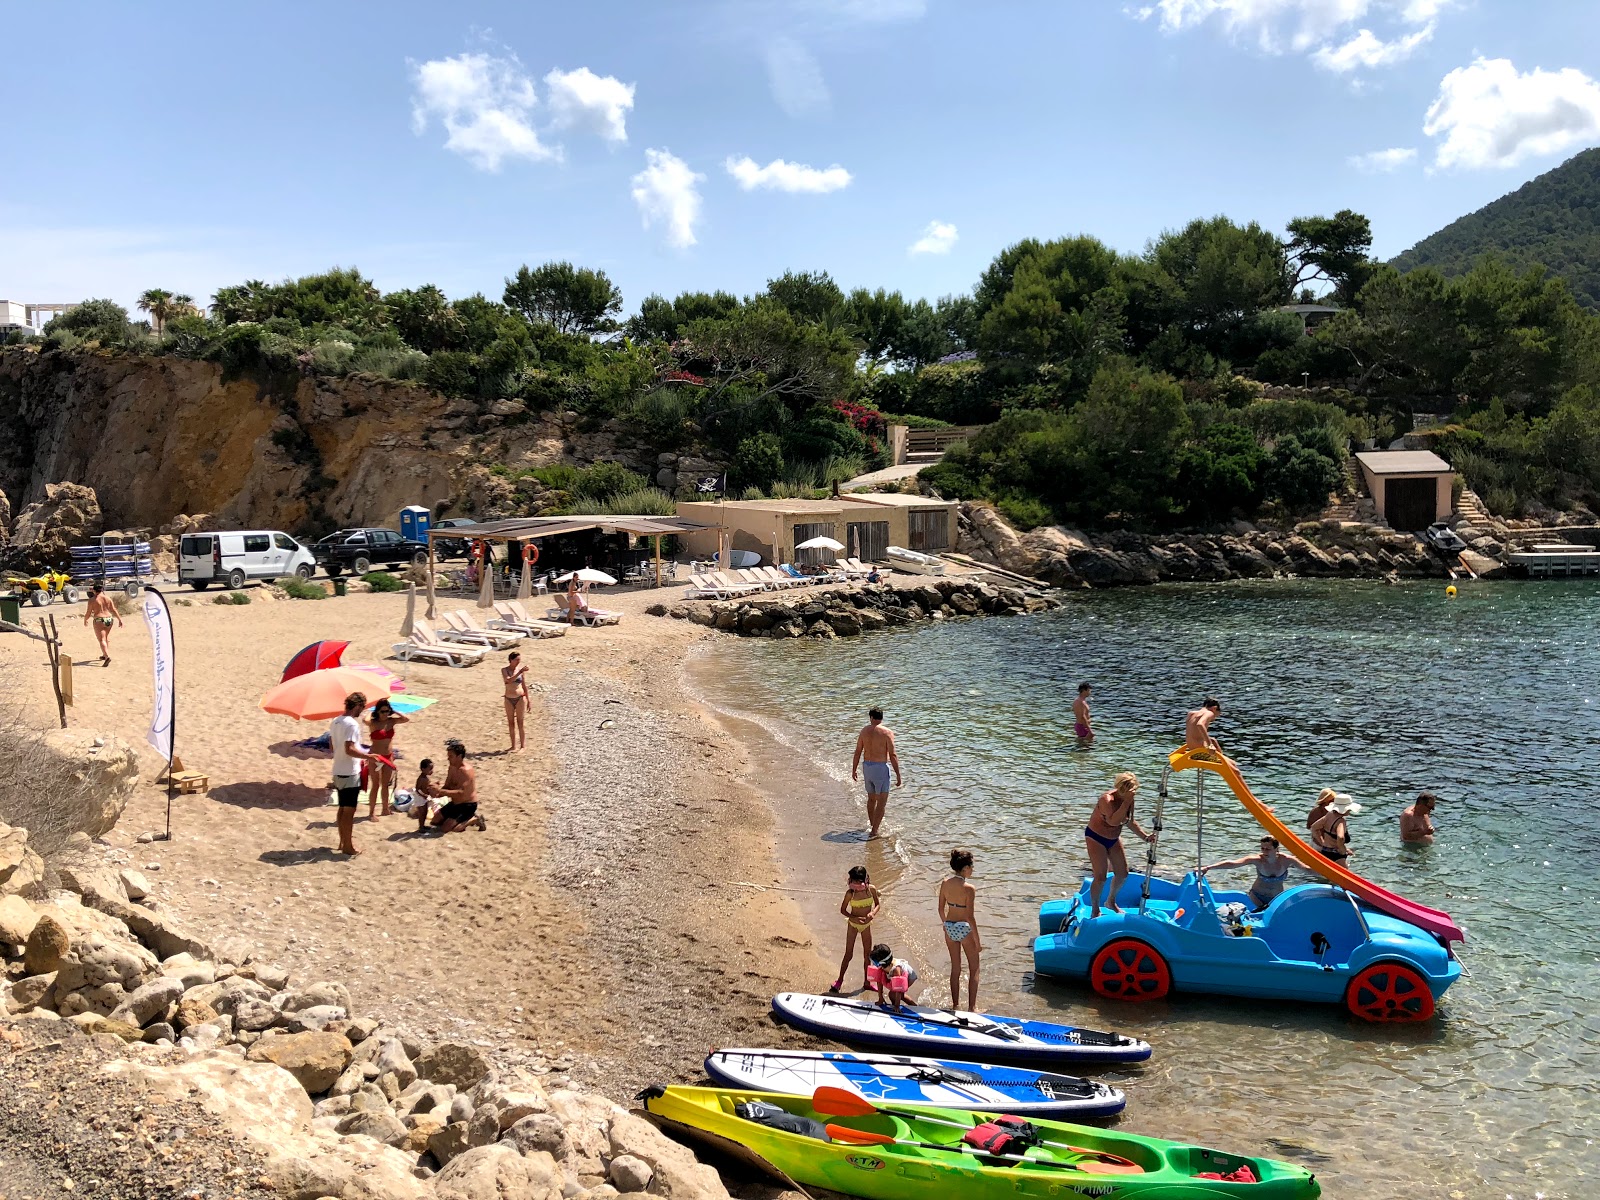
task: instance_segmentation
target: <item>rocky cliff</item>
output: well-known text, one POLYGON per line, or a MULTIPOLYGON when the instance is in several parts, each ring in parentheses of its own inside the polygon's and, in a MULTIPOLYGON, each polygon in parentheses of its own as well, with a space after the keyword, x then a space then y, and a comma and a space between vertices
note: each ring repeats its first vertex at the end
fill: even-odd
MULTIPOLYGON (((476 516, 509 516, 520 504, 513 488, 488 477, 491 463, 520 467, 614 459, 652 479, 676 483, 678 457, 641 443, 622 422, 587 419, 574 412, 529 413, 519 400, 457 400, 414 385, 367 376, 327 377, 295 373, 268 378, 230 378, 213 362, 79 350, 43 352, 20 348, 0 351, 0 518, 45 498, 45 485, 68 480, 94 489, 107 528, 158 530, 180 517, 206 515, 207 528, 268 527, 315 534, 343 524, 394 524, 403 505, 421 504, 476 516)), ((685 470, 705 469, 696 459, 685 470)))

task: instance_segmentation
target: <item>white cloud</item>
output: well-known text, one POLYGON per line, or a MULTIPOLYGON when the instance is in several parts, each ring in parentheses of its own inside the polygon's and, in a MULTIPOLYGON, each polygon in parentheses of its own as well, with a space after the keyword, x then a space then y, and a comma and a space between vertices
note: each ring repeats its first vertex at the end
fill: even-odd
POLYGON ((683 161, 666 150, 653 148, 646 151, 647 163, 645 169, 632 177, 632 195, 640 210, 645 228, 649 229, 659 222, 664 225, 668 244, 678 248, 686 248, 697 243, 694 227, 700 216, 702 200, 695 184, 705 181, 705 176, 695 172, 683 161))
POLYGON ((831 97, 817 60, 807 48, 791 37, 779 37, 770 43, 766 52, 766 62, 770 87, 775 100, 785 113, 794 117, 828 109, 831 97))
POLYGON ((729 157, 725 164, 726 169, 745 191, 763 188, 793 193, 826 193, 844 188, 853 180, 850 172, 838 164, 822 169, 777 158, 763 167, 747 156, 729 157))
POLYGON ((1406 59, 1432 37, 1436 17, 1456 0, 1160 0, 1128 11, 1139 20, 1158 18, 1161 29, 1171 35, 1214 22, 1232 39, 1252 42, 1267 54, 1310 54, 1324 68, 1340 72, 1389 66, 1406 59), (1351 29, 1372 17, 1400 27, 1387 39, 1368 28, 1351 29))
POLYGON ((1442 138, 1433 161, 1436 168, 1461 167, 1469 168, 1510 167, 1528 158, 1557 154, 1578 144, 1600 140, 1600 84, 1576 68, 1518 73, 1511 60, 1479 58, 1469 66, 1453 70, 1441 81, 1439 94, 1427 113, 1422 131, 1429 137, 1442 138))
POLYGON ((920 238, 909 247, 909 254, 930 254, 941 255, 949 253, 959 238, 956 225, 935 220, 929 223, 920 238))
POLYGON ((539 161, 560 158, 560 149, 543 144, 529 118, 537 102, 534 85, 515 56, 498 57, 485 53, 465 54, 411 65, 414 73, 413 128, 420 135, 436 117, 447 131, 446 148, 460 154, 482 170, 497 171, 507 157, 539 161))
POLYGON ((612 76, 598 76, 585 66, 568 73, 555 68, 544 77, 554 127, 592 133, 610 142, 627 142, 626 118, 634 103, 635 85, 624 83, 612 76))
POLYGON ((1346 160, 1349 165, 1365 173, 1391 173, 1410 163, 1416 159, 1418 151, 1414 148, 1390 148, 1352 156, 1346 160))
POLYGON ((1350 40, 1339 46, 1325 45, 1313 53, 1313 59, 1319 67, 1341 74, 1361 68, 1372 69, 1394 65, 1407 59, 1422 45, 1430 40, 1435 30, 1435 24, 1431 22, 1410 34, 1386 42, 1373 34, 1371 30, 1363 28, 1350 40))

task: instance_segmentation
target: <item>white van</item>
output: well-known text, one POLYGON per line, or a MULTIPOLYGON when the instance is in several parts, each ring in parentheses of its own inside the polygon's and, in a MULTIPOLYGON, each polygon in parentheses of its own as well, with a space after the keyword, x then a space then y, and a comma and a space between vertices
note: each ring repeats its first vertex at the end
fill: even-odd
POLYGON ((315 571, 315 560, 311 551, 286 534, 278 531, 239 531, 189 534, 180 538, 178 560, 178 579, 201 591, 214 582, 238 590, 249 579, 275 579, 294 574, 308 580, 315 571))

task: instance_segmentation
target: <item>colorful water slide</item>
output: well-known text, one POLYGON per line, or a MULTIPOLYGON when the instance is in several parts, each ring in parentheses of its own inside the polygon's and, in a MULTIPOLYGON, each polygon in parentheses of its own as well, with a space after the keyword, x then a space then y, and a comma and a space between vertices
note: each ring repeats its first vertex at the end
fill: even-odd
POLYGON ((1464 941, 1464 933, 1448 914, 1400 897, 1370 882, 1321 855, 1312 844, 1303 840, 1252 794, 1235 765, 1214 751, 1180 748, 1169 755, 1169 766, 1174 773, 1194 768, 1210 771, 1219 776, 1262 827, 1273 836, 1306 867, 1379 911, 1419 927, 1446 942, 1464 941))

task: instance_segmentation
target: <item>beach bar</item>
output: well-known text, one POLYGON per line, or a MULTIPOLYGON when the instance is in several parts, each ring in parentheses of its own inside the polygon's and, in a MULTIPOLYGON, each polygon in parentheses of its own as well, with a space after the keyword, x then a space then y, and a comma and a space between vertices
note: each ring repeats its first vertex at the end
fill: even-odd
POLYGON ((826 552, 795 550, 796 545, 817 537, 830 537, 847 548, 843 553, 867 561, 886 561, 888 546, 936 551, 952 548, 956 522, 956 503, 895 494, 848 494, 823 500, 777 499, 679 502, 678 516, 703 528, 682 537, 688 552, 708 557, 719 550, 724 534, 733 550, 753 551, 772 563, 804 561, 811 555, 826 557, 826 552))

